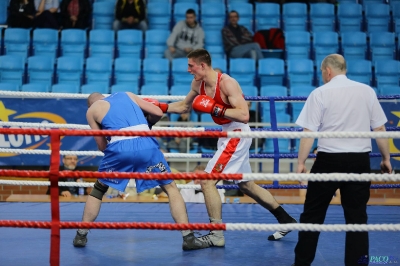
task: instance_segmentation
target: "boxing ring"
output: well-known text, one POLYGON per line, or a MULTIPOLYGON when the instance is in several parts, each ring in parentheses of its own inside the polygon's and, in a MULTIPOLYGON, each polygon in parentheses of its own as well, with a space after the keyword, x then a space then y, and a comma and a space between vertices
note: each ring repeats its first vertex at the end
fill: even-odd
MULTIPOLYGON (((278 230, 299 230, 328 232, 321 235, 314 265, 341 265, 344 257, 344 231, 370 231, 370 264, 399 263, 400 237, 400 210, 398 206, 368 206, 369 225, 345 225, 341 206, 330 206, 324 225, 301 224, 274 224, 275 218, 259 205, 251 204, 223 204, 223 224, 212 224, 206 223, 208 217, 204 204, 195 204, 187 203, 190 224, 174 224, 170 214, 168 204, 158 203, 103 203, 101 212, 95 223, 80 223, 84 203, 59 203, 58 177, 166 179, 187 179, 274 180, 273 185, 266 185, 265 188, 305 188, 304 186, 288 185, 280 185, 279 181, 292 181, 300 179, 306 181, 400 181, 399 174, 294 174, 281 174, 274 162, 274 174, 196 174, 192 173, 160 174, 130 173, 104 173, 85 171, 59 171, 60 154, 71 154, 82 155, 86 152, 60 151, 60 137, 65 136, 133 136, 181 137, 220 137, 283 138, 400 138, 400 132, 302 132, 276 129, 248 132, 221 132, 214 130, 168 130, 157 128, 149 132, 137 131, 104 131, 83 129, 73 129, 77 125, 47 125, 50 129, 20 128, 0 128, 0 134, 50 135, 50 150, 12 150, 0 149, 0 152, 34 154, 50 154, 50 171, 32 171, 1 169, 0 176, 11 177, 49 178, 50 182, 51 203, 0 203, 0 234, 3 239, 0 243, 0 265, 46 265, 50 254, 50 265, 106 265, 114 263, 121 265, 141 265, 148 264, 161 265, 291 265, 294 260, 294 247, 297 242, 297 232, 292 232, 280 241, 272 242, 267 240, 268 233, 278 230), (175 230, 191 229, 197 231, 214 230, 225 230, 226 248, 212 248, 188 252, 181 251, 181 235, 175 230), (76 228, 91 228, 88 244, 83 250, 72 247, 72 241, 76 228), (49 228, 51 233, 49 242, 48 235, 49 228)), ((297 219, 302 211, 302 205, 284 205, 287 212, 297 219)), ((270 158, 275 162, 282 158, 295 158, 288 155, 279 154, 254 154, 255 158, 270 158)), ((375 188, 398 188, 399 185, 375 185, 375 188)), ((193 154, 194 158, 210 158, 211 155, 193 154)), ((77 186, 92 186, 92 183, 72 183, 77 186)), ((17 126, 12 124, 1 122, 2 126, 17 126)), ((224 188, 234 188, 237 186, 224 186, 224 188)), ((25 123, 25 127, 34 127, 25 123)), ((29 182, 25 185, 38 184, 29 182)))

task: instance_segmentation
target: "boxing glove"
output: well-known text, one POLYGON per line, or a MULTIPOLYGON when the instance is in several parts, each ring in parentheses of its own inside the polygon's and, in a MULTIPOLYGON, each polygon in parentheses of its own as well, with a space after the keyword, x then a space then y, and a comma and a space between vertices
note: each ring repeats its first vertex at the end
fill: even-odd
POLYGON ((143 98, 143 100, 153 104, 154 105, 159 107, 163 112, 163 113, 167 113, 168 108, 168 104, 166 103, 159 102, 158 100, 150 98, 143 98))
POLYGON ((226 110, 226 107, 216 103, 215 100, 210 97, 206 95, 200 95, 196 96, 192 104, 193 109, 198 112, 206 113, 210 113, 213 116, 219 117, 223 117, 226 110))

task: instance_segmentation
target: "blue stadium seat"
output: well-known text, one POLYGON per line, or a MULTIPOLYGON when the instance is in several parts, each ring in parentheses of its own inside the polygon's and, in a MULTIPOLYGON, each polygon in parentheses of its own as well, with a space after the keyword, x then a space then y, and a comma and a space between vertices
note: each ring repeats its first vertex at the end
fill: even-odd
POLYGON ((281 26, 280 5, 276 3, 257 3, 255 6, 255 30, 256 32, 260 30, 267 30, 271 28, 281 28, 281 26))
POLYGON ((150 85, 145 85, 141 87, 141 95, 168 95, 168 88, 166 85, 152 84, 148 84, 150 85))
POLYGON ((346 32, 341 34, 341 40, 343 55, 346 60, 362 60, 366 58, 367 52, 367 38, 366 33, 362 32, 346 32))
POLYGON ((4 37, 4 54, 7 55, 16 55, 24 58, 25 59, 27 58, 29 54, 30 38, 30 34, 28 29, 14 28, 8 28, 5 30, 4 37))
POLYGON ((28 58, 28 83, 36 83, 43 84, 47 85, 49 89, 53 83, 54 65, 54 61, 55 59, 51 56, 33 56, 28 58))
POLYGON ((258 96, 258 88, 256 86, 252 86, 244 85, 242 86, 241 87, 242 91, 245 97, 246 96, 258 96))
MULTIPOLYGON (((289 153, 291 148, 290 140, 288 139, 278 139, 278 144, 279 152, 282 153, 289 153)), ((274 151, 273 139, 269 138, 267 140, 266 138, 263 147, 263 152, 268 153, 273 153, 274 151)), ((276 115, 277 123, 290 123, 290 116, 289 114, 281 113, 277 113, 276 115)), ((264 121, 263 119, 264 124, 265 123, 270 123, 270 118, 268 113, 268 119, 264 121)))
POLYGON ((145 33, 145 57, 148 58, 163 58, 164 56, 164 52, 167 48, 166 42, 170 34, 171 33, 167 30, 159 30, 155 29, 157 30, 147 30, 145 33))
POLYGON ((229 63, 230 67, 229 72, 230 76, 231 76, 236 79, 239 84, 253 85, 255 80, 256 66, 256 62, 254 59, 244 58, 231 58, 229 63))
POLYGON ((140 59, 128 58, 117 58, 115 61, 115 70, 114 72, 115 84, 124 84, 128 85, 132 87, 129 91, 138 91, 140 77, 141 71, 141 61, 140 59))
POLYGON ((399 86, 400 74, 400 65, 399 61, 393 60, 379 60, 381 61, 376 61, 375 66, 375 73, 376 87, 380 90, 384 87, 386 87, 399 86))
POLYGON ((83 59, 79 57, 73 57, 67 56, 65 57, 59 57, 57 60, 57 83, 62 84, 71 84, 75 85, 80 86, 82 82, 83 70, 83 59))
POLYGON ((92 30, 90 31, 89 40, 89 56, 92 57, 106 57, 111 59, 115 58, 114 57, 115 37, 114 36, 115 34, 113 30, 97 29, 99 30, 92 30))
POLYGON ((50 85, 48 85, 40 83, 31 83, 29 84, 23 84, 21 88, 21 91, 26 92, 50 92, 50 85))
POLYGON ((308 59, 292 59, 294 60, 289 60, 287 61, 288 67, 287 72, 288 70, 288 83, 290 87, 294 86, 303 85, 313 85, 313 78, 314 72, 313 65, 313 61, 312 61, 308 59))
POLYGON ((258 75, 260 79, 260 86, 275 85, 283 85, 285 72, 284 65, 284 60, 280 59, 270 58, 259 59, 258 75))
POLYGON ((9 1, 0 1, 0 25, 6 25, 7 23, 7 10, 9 1))
POLYGON ((115 2, 113 1, 107 1, 103 2, 94 2, 93 5, 93 29, 107 29, 111 30, 112 28, 115 17, 114 13, 115 7, 115 2))
POLYGON ((248 30, 252 32, 254 31, 253 22, 253 8, 252 4, 245 2, 233 2, 229 4, 228 5, 228 12, 233 11, 237 11, 239 15, 239 19, 238 24, 243 26, 247 28, 248 30))
POLYGON ((335 32, 331 32, 325 31, 327 32, 316 32, 313 37, 314 57, 315 60, 322 60, 327 56, 330 54, 337 54, 339 51, 339 45, 338 34, 335 32))
POLYGON ((363 19, 362 14, 362 7, 361 5, 354 2, 350 3, 345 2, 347 3, 340 4, 338 8, 338 18, 339 28, 340 32, 354 32, 361 31, 363 30, 362 23, 363 19))
POLYGON ((57 57, 58 47, 58 31, 53 29, 35 29, 33 32, 33 41, 32 46, 33 54, 37 56, 39 55, 42 56, 50 56, 55 59, 57 57))
POLYGON ((171 65, 172 65, 171 69, 172 73, 172 84, 175 85, 187 85, 192 83, 193 77, 194 76, 187 72, 188 68, 188 59, 186 58, 177 58, 172 60, 171 65))
POLYGON ((86 84, 103 84, 108 88, 110 85, 111 76, 112 72, 112 61, 110 58, 104 57, 91 57, 87 59, 86 64, 86 84))
POLYGON ((14 83, 0 83, 0 90, 3 91, 18 91, 20 90, 20 86, 18 84, 14 83))
POLYGON ((290 89, 290 95, 293 96, 304 96, 308 97, 309 95, 315 88, 314 86, 295 86, 290 89))
POLYGON ((365 17, 367 26, 367 30, 369 33, 374 32, 385 32, 389 31, 390 13, 390 9, 389 5, 381 3, 377 3, 373 4, 368 4, 365 9, 365 17))
POLYGON ((375 32, 370 34, 370 40, 371 60, 373 63, 378 60, 391 60, 395 58, 396 47, 395 46, 395 34, 390 32, 375 32))
POLYGON ((81 89, 81 93, 84 94, 90 94, 96 92, 103 94, 108 94, 109 92, 109 87, 105 84, 84 84, 86 85, 82 85, 81 89))
POLYGON ((371 86, 372 80, 372 66, 371 61, 363 60, 348 60, 347 63, 347 77, 352 80, 366 84, 371 86))
POLYGON ((310 20, 311 28, 312 32, 331 31, 335 31, 335 8, 333 4, 327 3, 311 3, 310 6, 310 20))
POLYGON ((294 31, 307 31, 307 5, 304 3, 286 3, 284 4, 283 5, 283 13, 282 11, 283 19, 283 28, 285 32, 294 31))
POLYGON ((117 34, 117 43, 118 55, 119 57, 128 58, 141 58, 143 42, 143 35, 142 31, 138 30, 128 29, 124 29, 126 30, 119 30, 117 34))
POLYGON ((86 33, 84 30, 76 29, 66 29, 61 32, 61 39, 60 43, 61 51, 62 56, 72 56, 79 57, 83 59, 85 57, 85 53, 87 40, 86 33))
POLYGON ((186 19, 186 13, 188 9, 193 9, 195 12, 198 20, 200 19, 199 12, 199 7, 197 3, 187 2, 178 2, 180 3, 175 3, 173 6, 173 25, 174 25, 178 22, 186 19))
POLYGON ((111 93, 120 92, 131 92, 135 94, 138 94, 138 87, 132 86, 128 84, 116 84, 111 87, 111 93))
POLYGON ((399 95, 400 93, 400 87, 398 86, 387 86, 380 88, 380 91, 382 95, 399 95))
MULTIPOLYGON (((273 85, 269 86, 262 86, 260 89, 260 96, 269 97, 284 97, 288 96, 287 88, 283 86, 273 85)), ((263 122, 270 122, 270 103, 269 101, 267 102, 261 102, 261 118, 263 122)), ((282 101, 278 101, 280 102, 275 102, 275 106, 276 112, 281 114, 286 112, 287 103, 282 101)))
POLYGON ((222 73, 227 73, 227 60, 222 58, 212 58, 212 65, 214 69, 217 68, 221 69, 222 73))
POLYGON ((70 84, 56 84, 52 86, 52 92, 55 93, 79 93, 80 87, 81 86, 70 84))
POLYGON ((300 59, 309 58, 310 54, 310 44, 311 42, 310 37, 310 33, 306 31, 290 31, 285 33, 286 58, 287 59, 300 59))
POLYGON ((395 33, 400 33, 400 1, 397 2, 391 1, 392 2, 391 7, 392 5, 392 12, 393 24, 393 28, 395 33))
POLYGON ((171 6, 169 2, 169 1, 165 2, 151 2, 147 4, 147 17, 149 24, 149 29, 152 30, 156 29, 163 30, 169 30, 171 21, 170 19, 171 17, 171 6))
POLYGON ((187 84, 185 85, 175 85, 171 86, 170 91, 170 95, 179 96, 184 96, 188 94, 190 90, 190 85, 192 84, 187 84))
POLYGON ((225 58, 225 52, 223 47, 223 43, 222 39, 221 30, 207 30, 209 31, 205 31, 205 48, 210 54, 213 59, 218 58, 225 58))
POLYGON ((147 58, 143 60, 143 76, 144 84, 147 85, 155 84, 168 86, 169 76, 169 60, 164 58, 147 58))
POLYGON ((204 31, 216 30, 219 31, 224 27, 226 10, 225 4, 222 2, 204 3, 204 1, 201 5, 201 24, 204 31))
POLYGON ((0 56, 0 83, 11 83, 16 84, 20 87, 23 83, 24 79, 25 60, 23 57, 16 55, 3 55, 5 56, 0 56))

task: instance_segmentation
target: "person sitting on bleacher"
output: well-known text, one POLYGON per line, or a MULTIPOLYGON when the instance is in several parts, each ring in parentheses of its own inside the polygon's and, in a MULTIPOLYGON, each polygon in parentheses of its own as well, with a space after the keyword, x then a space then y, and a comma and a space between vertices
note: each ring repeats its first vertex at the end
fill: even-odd
POLYGON ((35 19, 35 27, 40 28, 44 28, 59 29, 58 18, 59 0, 36 0, 34 1, 36 10, 37 11, 35 19))
POLYGON ((19 28, 32 28, 34 24, 35 9, 34 5, 33 0, 11 0, 9 6, 9 8, 8 27, 19 28))
POLYGON ((253 42, 253 36, 251 32, 245 27, 238 24, 239 16, 238 12, 232 10, 229 14, 229 24, 222 29, 222 35, 224 47, 225 52, 232 58, 252 58, 256 60, 264 58, 263 57, 260 47, 258 43, 253 42))
POLYGON ((204 46, 204 32, 196 20, 196 12, 192 9, 188 9, 186 12, 186 20, 181 21, 177 23, 174 27, 172 32, 167 40, 168 49, 166 49, 164 54, 165 58, 169 59, 186 57, 189 52, 196 49, 203 48, 204 46))
POLYGON ((138 29, 143 31, 147 31, 146 12, 146 8, 145 4, 143 0, 118 0, 116 6, 115 11, 115 15, 116 19, 114 23, 114 30, 127 29, 138 29))
POLYGON ((60 12, 62 23, 63 28, 66 29, 72 28, 79 29, 84 29, 89 27, 89 18, 91 14, 91 5, 89 0, 62 0, 60 7, 60 12))

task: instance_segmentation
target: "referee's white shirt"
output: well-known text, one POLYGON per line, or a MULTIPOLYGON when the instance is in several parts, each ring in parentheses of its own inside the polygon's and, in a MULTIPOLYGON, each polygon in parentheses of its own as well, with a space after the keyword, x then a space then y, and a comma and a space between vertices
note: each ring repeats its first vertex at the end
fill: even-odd
MULTIPOLYGON (((331 81, 322 86, 317 88, 309 95, 301 112, 295 124, 312 131, 329 132, 369 132, 371 128, 376 128, 385 124, 387 119, 374 91, 370 86, 350 80, 344 75, 339 75, 334 77, 331 81)), ((353 138, 349 139, 339 138, 322 138, 318 140, 318 151, 331 153, 354 152, 371 152, 371 139, 365 138, 353 138)))

